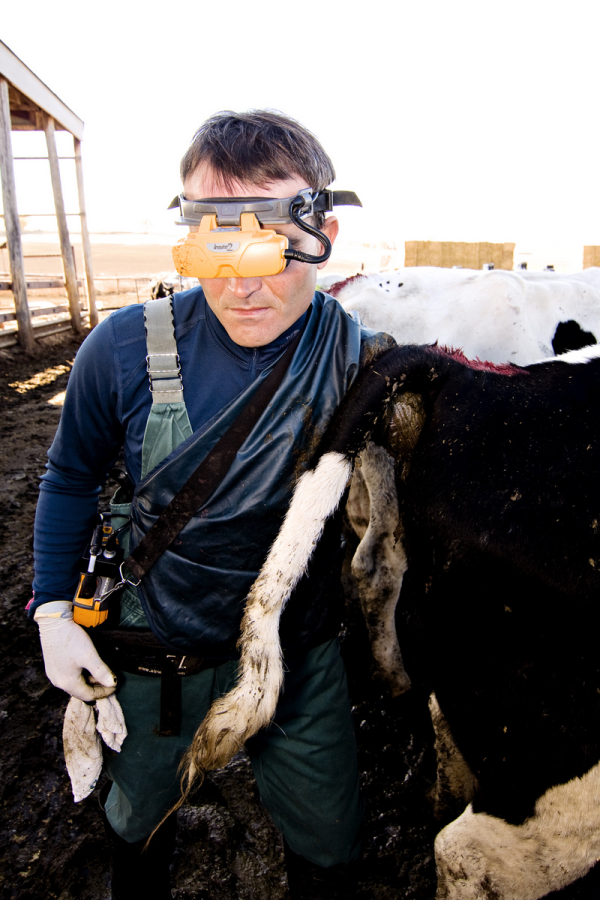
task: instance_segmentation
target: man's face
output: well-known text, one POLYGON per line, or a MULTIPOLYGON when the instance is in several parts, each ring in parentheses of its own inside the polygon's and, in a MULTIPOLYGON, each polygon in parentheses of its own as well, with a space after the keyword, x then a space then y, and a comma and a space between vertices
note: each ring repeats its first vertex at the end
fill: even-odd
MULTIPOLYGON (((200 279, 208 304, 235 343, 247 347, 258 347, 268 344, 288 329, 308 309, 313 297, 318 269, 326 264, 308 264, 292 260, 279 275, 242 278, 224 278, 200 279)), ((227 189, 209 169, 202 165, 184 181, 185 198, 195 200, 212 197, 247 197, 266 196, 278 198, 294 197, 300 190, 310 187, 302 178, 296 176, 263 185, 240 182, 227 189)), ((291 224, 277 226, 273 229, 289 238, 290 247, 319 256, 324 250, 319 241, 291 224)), ((338 222, 334 216, 326 220, 323 230, 333 244, 338 230, 338 222)))

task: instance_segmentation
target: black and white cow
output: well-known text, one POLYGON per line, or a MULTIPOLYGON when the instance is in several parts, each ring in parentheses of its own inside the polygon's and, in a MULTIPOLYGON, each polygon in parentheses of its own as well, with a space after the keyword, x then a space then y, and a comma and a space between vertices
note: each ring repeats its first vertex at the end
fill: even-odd
POLYGON ((282 679, 278 624, 282 608, 306 566, 328 516, 338 507, 352 473, 353 461, 368 439, 376 439, 401 461, 397 490, 403 511, 408 572, 401 599, 409 627, 404 643, 436 701, 432 701, 438 748, 455 746, 455 758, 464 759, 462 776, 445 782, 468 803, 464 812, 437 835, 438 900, 535 900, 578 879, 600 858, 600 654, 597 647, 600 624, 600 350, 598 346, 524 368, 482 364, 434 347, 408 347, 389 350, 358 378, 335 415, 321 443, 318 462, 300 479, 282 529, 248 598, 243 625, 241 678, 236 688, 213 706, 198 735, 206 753, 195 761, 200 769, 213 766, 215 755, 220 763, 273 715, 282 679))
POLYGON ((600 338, 600 269, 594 267, 575 273, 459 270, 430 267, 409 267, 391 272, 357 276, 331 285, 329 291, 347 309, 356 310, 367 327, 380 329, 382 321, 398 342, 416 344, 442 342, 449 346, 460 347, 468 357, 501 362, 508 361, 523 365, 535 360, 594 343, 600 338))
POLYGON ((175 271, 172 272, 160 273, 154 277, 149 286, 151 300, 169 296, 171 296, 175 293, 183 290, 187 290, 198 285, 197 278, 182 277, 175 271))
MULTIPOLYGON (((573 274, 460 270, 429 267, 413 267, 380 274, 359 275, 328 287, 346 309, 358 312, 365 325, 391 334, 399 344, 437 342, 462 349, 467 356, 499 363, 510 361, 524 366, 544 357, 592 344, 600 337, 600 270, 594 268, 573 274)), ((369 630, 374 660, 378 671, 387 682, 393 695, 399 695, 410 687, 410 679, 403 663, 395 627, 395 610, 407 561, 398 550, 397 536, 403 532, 396 501, 393 465, 385 449, 369 445, 362 454, 353 480, 345 515, 352 529, 360 540, 352 559, 351 572, 369 630)))

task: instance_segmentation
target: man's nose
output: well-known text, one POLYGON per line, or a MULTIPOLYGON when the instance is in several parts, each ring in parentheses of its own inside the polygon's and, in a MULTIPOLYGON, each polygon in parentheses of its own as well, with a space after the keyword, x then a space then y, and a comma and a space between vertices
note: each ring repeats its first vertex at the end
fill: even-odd
POLYGON ((245 298, 249 296, 253 293, 260 290, 262 286, 262 281, 260 277, 254 277, 238 278, 232 277, 228 279, 228 288, 231 293, 240 298, 245 298))

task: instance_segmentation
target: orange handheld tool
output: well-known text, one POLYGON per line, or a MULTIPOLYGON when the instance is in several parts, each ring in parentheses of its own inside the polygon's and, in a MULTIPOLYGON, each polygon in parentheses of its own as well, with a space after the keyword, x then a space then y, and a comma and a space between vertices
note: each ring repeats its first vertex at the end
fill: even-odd
POLYGON ((80 579, 73 603, 73 618, 76 623, 87 628, 96 627, 107 620, 110 610, 110 601, 115 595, 113 588, 120 577, 119 568, 123 558, 123 551, 119 545, 118 534, 106 520, 111 517, 103 514, 100 522, 94 530, 88 554, 82 558, 80 579))

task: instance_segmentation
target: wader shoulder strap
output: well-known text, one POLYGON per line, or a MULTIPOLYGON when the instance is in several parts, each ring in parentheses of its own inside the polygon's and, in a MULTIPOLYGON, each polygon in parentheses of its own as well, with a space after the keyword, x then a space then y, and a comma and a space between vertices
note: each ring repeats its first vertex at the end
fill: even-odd
POLYGON ((258 388, 232 424, 160 515, 157 520, 123 564, 123 568, 140 580, 151 568, 194 515, 208 500, 227 473, 236 455, 280 385, 287 370, 302 335, 302 329, 258 388))
POLYGON ((143 306, 147 345, 147 368, 152 396, 153 405, 183 402, 183 388, 180 364, 174 333, 174 325, 171 296, 145 302, 143 306))

